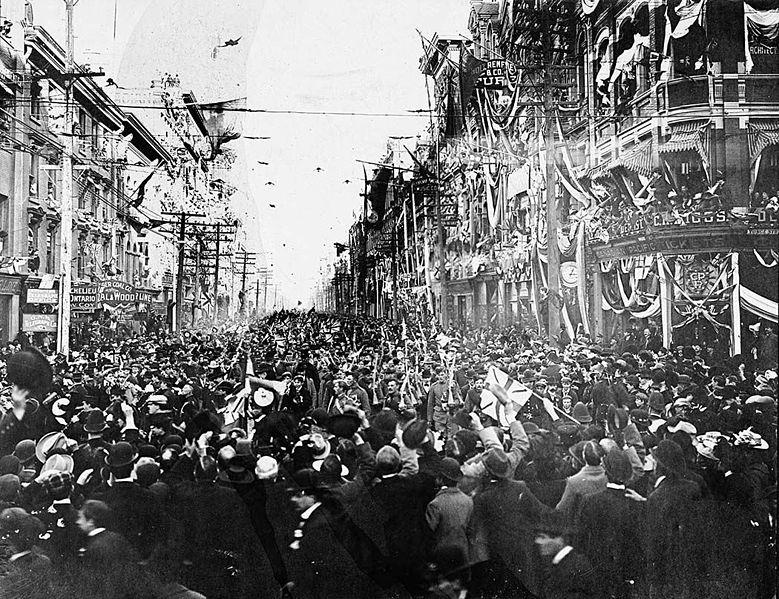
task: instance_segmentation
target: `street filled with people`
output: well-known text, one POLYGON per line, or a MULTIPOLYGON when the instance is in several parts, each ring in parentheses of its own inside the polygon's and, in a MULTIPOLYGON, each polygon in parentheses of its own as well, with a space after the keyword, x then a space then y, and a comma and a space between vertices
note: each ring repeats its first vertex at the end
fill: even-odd
POLYGON ((23 334, 0 354, 3 412, 0 429, 0 598, 25 598, 419 598, 766 598, 775 596, 777 354, 775 333, 766 323, 748 352, 720 361, 713 347, 667 347, 634 319, 621 339, 608 344, 581 334, 569 343, 548 343, 529 329, 441 330, 425 318, 407 315, 398 322, 315 312, 284 311, 208 329, 173 334, 159 327, 137 337, 87 335, 69 356, 33 347, 23 334))

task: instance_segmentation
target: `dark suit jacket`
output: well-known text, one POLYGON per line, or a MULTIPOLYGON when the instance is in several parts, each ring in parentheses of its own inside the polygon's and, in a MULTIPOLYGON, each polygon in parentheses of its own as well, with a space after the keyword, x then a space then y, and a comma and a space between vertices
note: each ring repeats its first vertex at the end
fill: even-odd
POLYGON ((474 497, 474 510, 468 533, 471 549, 471 558, 474 563, 490 560, 502 562, 530 591, 538 590, 537 570, 538 562, 534 542, 534 530, 541 516, 551 510, 535 497, 524 482, 504 479, 487 482, 474 497))
POLYGON ((73 569, 73 578, 65 577, 68 582, 70 596, 79 597, 99 597, 107 599, 144 599, 153 597, 154 589, 150 581, 145 575, 143 570, 139 565, 139 556, 132 545, 120 534, 105 529, 96 535, 86 538, 84 547, 80 551, 80 567, 73 569))
POLYGON ((135 483, 127 482, 119 482, 111 486, 100 490, 91 497, 104 502, 112 509, 115 523, 113 528, 120 534, 124 536, 140 555, 144 559, 149 557, 155 547, 161 544, 166 540, 167 528, 162 509, 156 496, 148 490, 135 483))
POLYGON ((291 556, 290 571, 291 577, 296 586, 295 592, 296 596, 312 599, 350 599, 354 597, 382 597, 381 589, 364 570, 366 564, 358 564, 354 557, 359 557, 355 549, 344 544, 344 536, 339 516, 330 513, 324 506, 319 506, 303 524, 299 548, 293 551, 291 556))
POLYGON ((574 550, 567 555, 557 564, 549 564, 546 570, 540 596, 544 599, 584 599, 596 596, 595 592, 592 567, 586 558, 574 550))
POLYGON ((208 482, 196 482, 184 481, 174 486, 170 504, 180 531, 175 540, 175 550, 186 560, 193 564, 182 581, 186 586, 205 595, 210 599, 233 597, 252 597, 260 595, 257 564, 261 559, 262 550, 246 506, 234 489, 208 482), (232 577, 228 568, 236 569, 236 575, 232 577))
POLYGON ((586 497, 583 502, 578 528, 581 551, 589 560, 595 569, 600 588, 609 596, 628 596, 630 587, 625 581, 629 580, 638 581, 643 580, 645 559, 643 538, 645 517, 643 504, 625 497, 624 490, 608 489, 586 497))
POLYGON ((656 588, 662 588, 665 584, 673 585, 681 597, 688 584, 691 566, 688 562, 690 554, 688 549, 694 542, 694 532, 690 526, 692 503, 700 498, 700 488, 697 483, 683 478, 665 478, 649 496, 647 502, 647 537, 648 577, 651 585, 656 588))

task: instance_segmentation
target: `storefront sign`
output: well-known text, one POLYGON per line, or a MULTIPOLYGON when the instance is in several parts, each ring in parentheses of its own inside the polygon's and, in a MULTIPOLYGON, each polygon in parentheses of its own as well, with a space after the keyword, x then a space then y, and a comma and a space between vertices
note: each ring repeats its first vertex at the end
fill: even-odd
POLYGON ((47 289, 33 288, 31 289, 27 289, 27 304, 58 304, 58 290, 54 289, 47 289))
POLYGON ((22 279, 18 277, 0 275, 0 295, 20 295, 22 290, 22 279))
POLYGON ((774 249, 776 244, 776 235, 749 235, 749 231, 733 232, 727 231, 723 232, 719 231, 713 233, 709 230, 697 227, 686 231, 677 235, 667 231, 662 234, 656 234, 652 236, 640 236, 605 245, 592 246, 592 251, 595 257, 599 261, 651 254, 656 252, 686 254, 705 252, 728 252, 736 250, 769 249, 774 249))
POLYGON ((57 314, 32 314, 24 313, 22 316, 22 329, 26 332, 57 332, 57 314))
POLYGON ((95 283, 74 284, 71 296, 71 309, 75 312, 91 312, 103 307, 104 305, 114 309, 120 308, 124 311, 134 311, 136 303, 148 303, 152 301, 155 293, 150 290, 136 288, 126 282, 115 280, 108 280, 95 283))
POLYGON ((503 89, 506 85, 506 61, 502 59, 489 59, 479 78, 479 86, 488 89, 503 89))

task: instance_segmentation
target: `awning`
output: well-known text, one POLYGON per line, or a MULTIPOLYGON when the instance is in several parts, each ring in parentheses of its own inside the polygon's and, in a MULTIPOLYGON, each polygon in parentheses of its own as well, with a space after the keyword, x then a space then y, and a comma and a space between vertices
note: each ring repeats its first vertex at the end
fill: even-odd
POLYGON ((622 166, 627 169, 631 170, 638 174, 648 177, 652 175, 652 138, 638 144, 616 159, 610 164, 608 168, 614 168, 617 166, 622 166))
POLYGON ((607 175, 610 170, 620 166, 647 177, 651 176, 653 165, 653 157, 652 150, 653 142, 651 138, 640 143, 627 151, 623 154, 605 163, 596 166, 589 170, 587 174, 591 180, 595 180, 599 178, 607 175))
POLYGON ((765 148, 772 145, 779 145, 779 119, 769 119, 771 120, 751 121, 748 124, 748 141, 750 161, 754 162, 765 148))
POLYGON ((708 121, 693 121, 673 126, 669 140, 659 146, 658 152, 663 153, 680 152, 684 151, 697 150, 703 157, 706 153, 702 138, 703 132, 708 125, 708 121))

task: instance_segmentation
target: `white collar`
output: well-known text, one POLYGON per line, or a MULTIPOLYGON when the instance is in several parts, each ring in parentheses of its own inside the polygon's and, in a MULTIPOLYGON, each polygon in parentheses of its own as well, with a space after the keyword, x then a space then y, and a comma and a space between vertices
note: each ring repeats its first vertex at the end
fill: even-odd
POLYGON ((13 562, 27 555, 32 553, 32 550, 27 550, 12 555, 9 559, 9 562, 13 562))
POLYGON ((608 482, 606 486, 607 488, 619 490, 625 490, 626 488, 624 484, 619 484, 608 482))
POLYGON ((567 555, 573 551, 573 547, 568 545, 567 545, 556 554, 553 559, 552 562, 553 565, 558 565, 567 555))
POLYGON ((304 521, 308 520, 313 513, 317 508, 321 506, 321 502, 317 502, 308 508, 301 514, 300 518, 304 521))
POLYGON ((664 475, 658 478, 655 483, 654 488, 657 488, 666 478, 666 476, 664 475))
POLYGON ((103 527, 99 527, 94 529, 88 533, 87 534, 88 537, 92 537, 97 535, 107 530, 103 527))
POLYGON ((124 478, 117 478, 112 481, 112 485, 116 483, 124 483, 126 482, 133 483, 135 482, 132 477, 131 475, 130 477, 124 478))
POLYGON ((70 498, 65 498, 67 499, 59 500, 55 500, 51 503, 54 505, 60 505, 71 504, 70 498))

